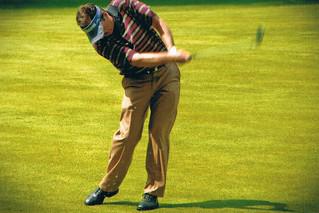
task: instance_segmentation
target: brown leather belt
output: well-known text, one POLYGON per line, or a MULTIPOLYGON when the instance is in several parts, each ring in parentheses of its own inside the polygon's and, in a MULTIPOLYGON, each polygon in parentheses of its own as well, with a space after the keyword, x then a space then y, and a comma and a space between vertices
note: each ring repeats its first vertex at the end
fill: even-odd
POLYGON ((164 64, 162 65, 160 65, 145 71, 145 73, 143 72, 145 74, 151 74, 155 72, 158 72, 161 68, 165 66, 164 64))
POLYGON ((147 76, 157 72, 160 71, 161 68, 165 67, 165 64, 164 64, 162 65, 161 65, 147 69, 143 71, 140 73, 138 73, 130 75, 125 75, 125 77, 137 79, 147 77, 147 76))

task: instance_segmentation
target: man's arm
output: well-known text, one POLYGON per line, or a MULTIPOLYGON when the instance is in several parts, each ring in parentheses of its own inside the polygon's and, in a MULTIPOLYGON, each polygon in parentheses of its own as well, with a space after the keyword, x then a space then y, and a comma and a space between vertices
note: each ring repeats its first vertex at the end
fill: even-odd
POLYGON ((135 53, 132 58, 131 63, 133 66, 140 67, 153 67, 161 65, 166 63, 173 62, 181 63, 185 63, 191 60, 191 56, 190 53, 180 50, 178 50, 174 52, 164 52, 144 53, 135 53))
POLYGON ((153 67, 161 65, 167 63, 172 62, 185 63, 191 60, 191 54, 182 50, 177 50, 174 46, 174 42, 172 34, 170 30, 163 20, 152 11, 148 6, 143 3, 139 1, 131 0, 127 6, 131 8, 136 11, 140 18, 145 21, 146 26, 153 27, 157 31, 165 45, 169 51, 167 52, 160 52, 138 53, 134 53, 131 59, 130 58, 130 62, 133 66, 140 67, 153 67))
POLYGON ((174 48, 174 42, 172 33, 168 26, 166 24, 159 16, 155 15, 152 19, 152 27, 156 29, 156 30, 159 34, 162 40, 166 46, 169 51, 173 46, 174 48))
POLYGON ((191 54, 182 50, 177 50, 174 46, 174 42, 172 34, 170 30, 163 20, 159 17, 156 14, 152 19, 152 25, 156 30, 159 34, 162 40, 166 46, 169 51, 168 52, 148 53, 135 53, 132 58, 131 62, 133 66, 140 67, 152 67, 171 62, 185 63, 191 60, 191 54))

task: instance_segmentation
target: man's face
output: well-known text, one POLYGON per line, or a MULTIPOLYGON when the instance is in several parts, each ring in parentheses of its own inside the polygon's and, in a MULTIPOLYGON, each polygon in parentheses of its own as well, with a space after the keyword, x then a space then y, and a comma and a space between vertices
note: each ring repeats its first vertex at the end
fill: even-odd
POLYGON ((83 25, 87 22, 86 27, 81 27, 82 29, 87 35, 89 39, 92 44, 103 38, 105 35, 109 35, 113 33, 114 23, 113 17, 110 15, 104 10, 96 6, 96 12, 92 20, 89 15, 84 13, 83 12, 82 17, 80 12, 78 12, 77 17, 77 19, 79 26, 83 25))

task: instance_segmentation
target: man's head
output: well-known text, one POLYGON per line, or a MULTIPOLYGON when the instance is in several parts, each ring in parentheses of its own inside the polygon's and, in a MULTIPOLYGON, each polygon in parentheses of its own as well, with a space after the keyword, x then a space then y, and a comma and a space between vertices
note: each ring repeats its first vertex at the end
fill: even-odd
POLYGON ((96 8, 94 4, 92 4, 88 3, 88 4, 81 5, 78 9, 76 16, 76 20, 79 27, 80 25, 81 29, 82 29, 86 27, 90 24, 91 21, 94 17, 96 13, 96 8))
POLYGON ((87 35, 91 43, 94 43, 100 39, 104 36, 104 32, 112 32, 109 30, 112 30, 113 26, 113 21, 109 14, 108 13, 99 7, 93 4, 88 3, 88 4, 81 5, 78 10, 76 16, 76 21, 78 25, 87 35))

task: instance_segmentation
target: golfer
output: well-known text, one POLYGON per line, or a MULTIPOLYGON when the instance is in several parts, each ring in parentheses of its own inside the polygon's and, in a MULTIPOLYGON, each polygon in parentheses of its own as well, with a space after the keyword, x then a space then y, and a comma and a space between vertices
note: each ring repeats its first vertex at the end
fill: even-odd
POLYGON ((97 53, 111 62, 123 77, 122 84, 124 91, 119 129, 114 133, 106 174, 102 179, 97 190, 90 195, 85 201, 85 205, 95 205, 102 204, 105 197, 111 197, 119 192, 119 188, 130 166, 135 147, 141 137, 142 131, 148 108, 150 108, 149 131, 149 138, 146 161, 147 179, 142 200, 136 210, 147 210, 159 208, 157 197, 164 197, 169 151, 169 136, 176 117, 180 91, 180 73, 176 63, 185 63, 191 60, 191 55, 187 52, 175 48, 171 32, 163 20, 156 15, 148 6, 138 0, 112 0, 106 10, 92 4, 80 5, 76 15, 76 22, 86 34, 97 53))

